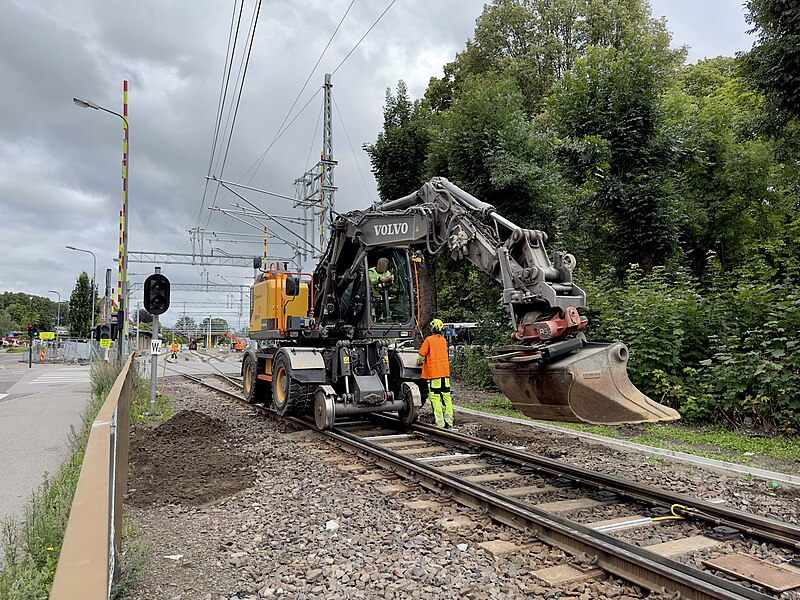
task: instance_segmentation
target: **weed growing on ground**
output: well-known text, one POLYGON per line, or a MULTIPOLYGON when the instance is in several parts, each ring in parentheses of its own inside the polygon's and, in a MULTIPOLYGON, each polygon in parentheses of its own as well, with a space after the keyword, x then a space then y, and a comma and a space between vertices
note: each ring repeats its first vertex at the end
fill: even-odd
POLYGON ((43 483, 33 494, 25 509, 23 520, 6 519, 0 527, 2 534, 2 548, 6 565, 0 574, 0 600, 47 600, 51 587, 76 487, 91 426, 120 370, 120 366, 94 363, 91 368, 92 397, 83 414, 82 434, 78 435, 74 429, 69 433, 70 456, 53 477, 45 474, 43 483))
POLYGON ((126 516, 123 520, 122 541, 122 549, 120 576, 118 581, 112 585, 110 598, 114 600, 124 598, 128 595, 138 580, 145 563, 148 552, 144 542, 138 537, 135 527, 131 518, 126 516))

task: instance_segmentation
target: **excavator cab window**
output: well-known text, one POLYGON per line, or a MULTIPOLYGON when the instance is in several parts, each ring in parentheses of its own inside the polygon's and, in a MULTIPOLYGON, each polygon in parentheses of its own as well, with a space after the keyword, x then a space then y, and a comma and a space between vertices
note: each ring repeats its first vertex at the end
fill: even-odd
POLYGON ((287 276, 285 284, 285 292, 287 296, 295 296, 299 295, 300 291, 300 278, 297 276, 287 276))
POLYGON ((368 257, 368 273, 371 317, 374 324, 387 323, 408 323, 411 318, 411 292, 407 253, 402 250, 390 250, 378 253, 374 253, 368 257))

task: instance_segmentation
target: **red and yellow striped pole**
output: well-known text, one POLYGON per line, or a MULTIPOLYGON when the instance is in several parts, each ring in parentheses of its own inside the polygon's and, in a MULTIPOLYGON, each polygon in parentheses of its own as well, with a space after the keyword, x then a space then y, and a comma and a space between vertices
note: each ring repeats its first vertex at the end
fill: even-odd
POLYGON ((123 218, 121 265, 122 271, 121 275, 122 279, 123 297, 120 302, 120 307, 123 311, 124 319, 122 326, 123 339, 127 345, 129 315, 128 288, 129 284, 128 277, 128 184, 129 149, 128 103, 128 80, 123 80, 123 119, 124 125, 123 158, 122 176, 123 182, 123 206, 122 210, 123 218))
POLYGON ((267 239, 268 233, 267 228, 268 227, 264 226, 264 253, 262 271, 266 272, 268 268, 267 259, 267 239))
POLYGON ((122 291, 123 269, 124 250, 123 241, 123 213, 122 209, 119 213, 119 224, 118 247, 118 272, 117 297, 116 302, 118 307, 122 305, 122 291))

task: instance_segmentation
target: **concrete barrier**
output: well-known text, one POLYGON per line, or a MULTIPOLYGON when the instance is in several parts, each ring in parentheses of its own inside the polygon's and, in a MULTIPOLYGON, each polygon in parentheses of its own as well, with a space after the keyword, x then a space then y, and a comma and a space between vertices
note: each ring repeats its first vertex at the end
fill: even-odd
POLYGON ((130 355, 92 425, 50 596, 50 600, 91 600, 108 599, 112 584, 118 576, 121 551, 122 515, 122 499, 127 483, 130 430, 130 415, 135 369, 130 355))

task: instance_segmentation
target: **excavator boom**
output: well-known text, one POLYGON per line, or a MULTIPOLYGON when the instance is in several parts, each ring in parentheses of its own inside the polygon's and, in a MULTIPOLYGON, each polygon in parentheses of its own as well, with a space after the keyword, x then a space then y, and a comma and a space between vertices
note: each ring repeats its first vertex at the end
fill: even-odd
POLYGON ((413 194, 378 206, 371 214, 380 221, 390 216, 398 223, 412 223, 404 243, 449 251, 454 260, 467 260, 502 285, 501 302, 507 307, 513 328, 512 337, 518 345, 493 348, 488 358, 494 381, 519 411, 535 419, 602 424, 613 424, 670 421, 681 418, 677 412, 650 399, 633 385, 627 374, 628 350, 623 343, 601 344, 587 342, 583 333, 588 321, 577 310, 586 306, 586 295, 571 279, 576 260, 571 255, 555 252, 552 263, 545 250, 547 236, 543 231, 523 229, 497 213, 494 207, 476 198, 444 178, 434 178, 413 194))

